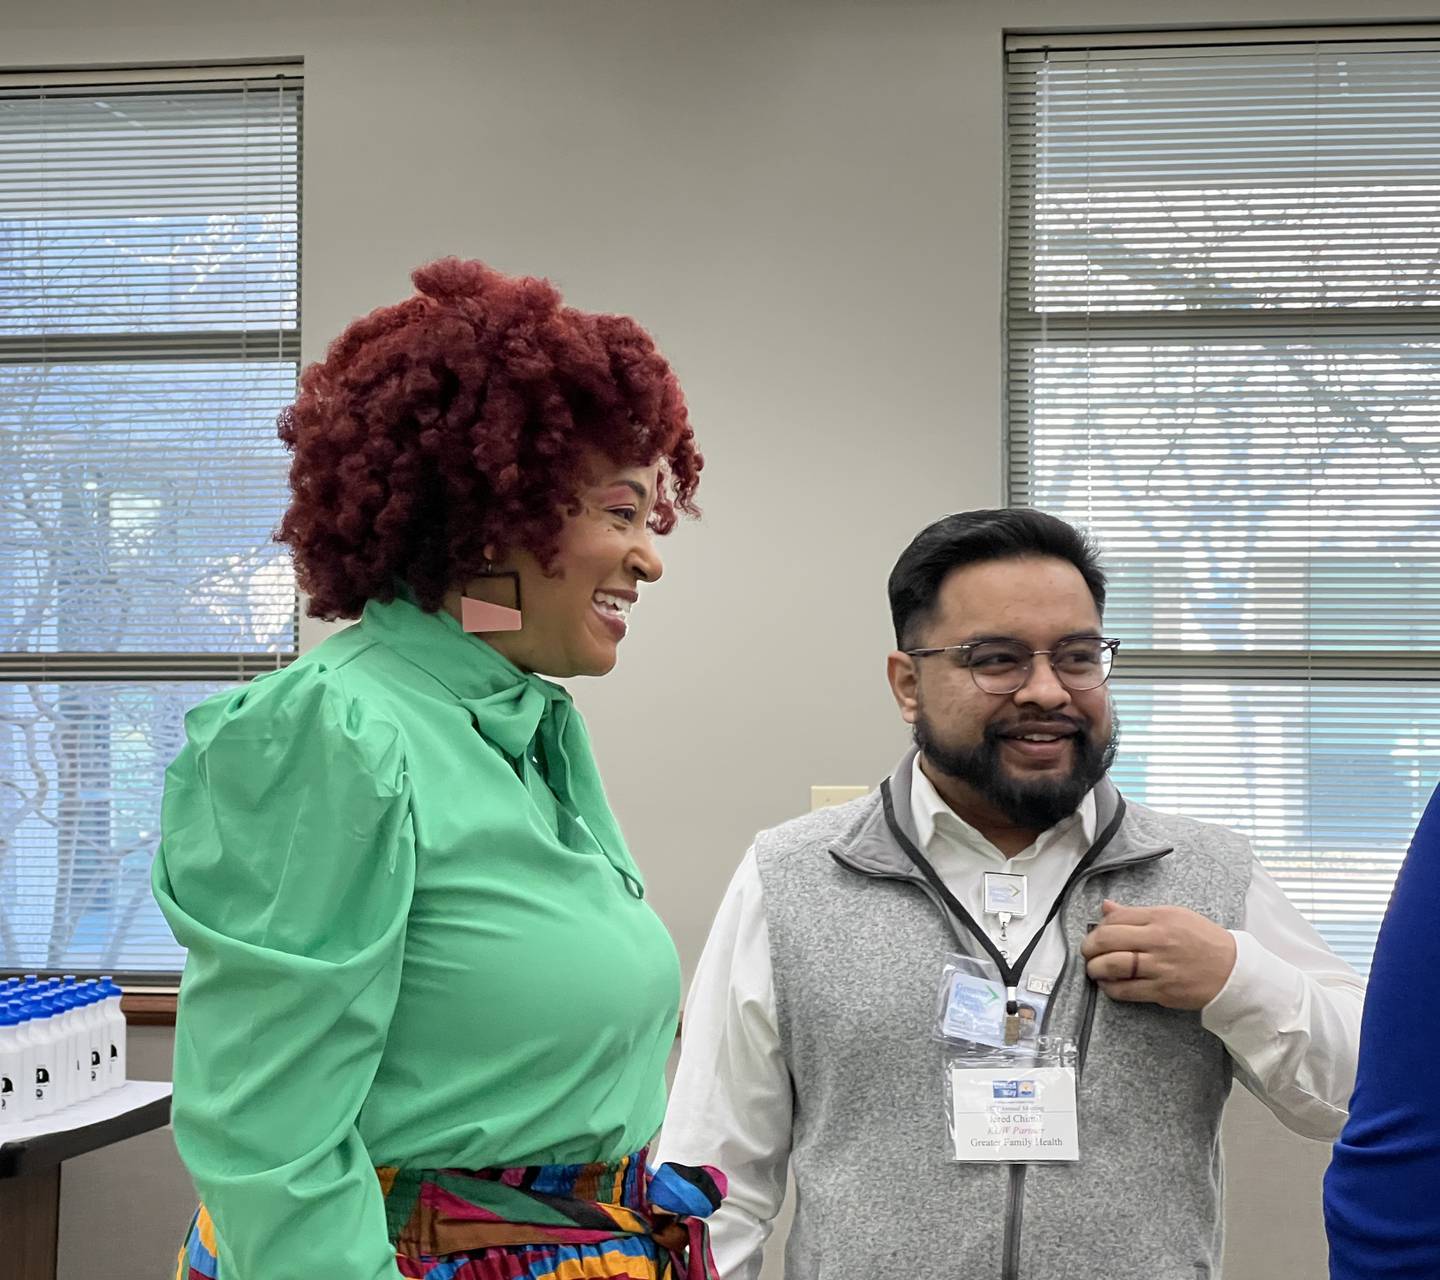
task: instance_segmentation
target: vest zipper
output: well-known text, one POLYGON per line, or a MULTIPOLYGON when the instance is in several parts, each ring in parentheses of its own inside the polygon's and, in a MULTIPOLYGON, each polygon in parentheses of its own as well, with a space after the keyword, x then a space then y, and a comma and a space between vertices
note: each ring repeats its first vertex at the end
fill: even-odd
MULTIPOLYGON (((1020 1247, 1023 1221, 1024 1195, 1027 1166, 1023 1164, 1011 1165, 1009 1183, 1001 1280, 1020 1280, 1020 1247)), ((1083 1075, 1098 999, 1098 986, 1084 974, 1087 989, 1083 1008, 1077 1054, 1076 1071, 1077 1088, 1083 1075)), ((1092 877, 1108 870, 1120 870, 1148 864, 1168 855, 1174 849, 1165 849, 1141 859, 1132 860, 1115 866, 1091 868, 1070 886, 1071 895, 1092 877)), ((1062 938, 1065 942, 1067 966, 1069 958, 1068 935, 1062 927, 1062 938)))
POLYGON ((1002 1280, 1019 1280, 1020 1242, 1024 1202, 1024 1190, 1027 1166, 1023 1164, 1012 1164, 1009 1169, 1009 1186, 1007 1198, 1006 1227, 1002 1271, 1002 1280))
POLYGON ((1076 1069, 1076 1079, 1077 1087, 1083 1077, 1091 1036, 1098 998, 1098 985, 1086 976, 1087 989, 1080 1031, 1076 1069))
MULTIPOLYGON (((1098 1000, 1098 985, 1085 974, 1086 991, 1081 1020, 1077 1050, 1076 1078, 1077 1086, 1082 1078, 1087 1057, 1098 1000)), ((1127 870, 1157 861, 1173 852, 1173 848, 1167 848, 1141 859, 1126 862, 1110 868, 1100 867, 1091 869, 1076 881, 1072 889, 1077 889, 1094 876, 1108 870, 1127 870)), ((1061 932, 1065 938, 1068 958, 1068 936, 1061 932)))
MULTIPOLYGON (((1023 1221, 1024 1193, 1027 1165, 1011 1164, 1009 1170, 1001 1280, 1019 1280, 1021 1234, 1023 1221)), ((890 880, 918 886, 934 903, 965 951, 964 941, 939 896, 923 877, 864 870, 855 866, 831 848, 830 855, 836 862, 861 875, 878 880, 890 880)), ((1087 989, 1077 1056, 1077 1087, 1082 1074, 1097 1004, 1098 986, 1086 976, 1087 989)), ((1089 869, 1069 886, 1067 898, 1094 876, 1110 871, 1125 870, 1155 862, 1173 852, 1172 846, 1143 857, 1108 866, 1098 865, 1089 869)), ((1062 923, 1062 938, 1065 942, 1067 963, 1069 956, 1069 940, 1062 923)))

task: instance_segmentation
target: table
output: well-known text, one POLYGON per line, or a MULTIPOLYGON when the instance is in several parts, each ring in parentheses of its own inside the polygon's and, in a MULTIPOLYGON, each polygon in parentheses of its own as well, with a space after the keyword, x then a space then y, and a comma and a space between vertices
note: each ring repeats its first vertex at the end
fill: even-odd
POLYGON ((170 1120, 171 1082, 131 1082, 98 1097, 24 1124, 0 1129, 0 1280, 55 1280, 62 1164, 64 1160, 161 1127, 170 1120))

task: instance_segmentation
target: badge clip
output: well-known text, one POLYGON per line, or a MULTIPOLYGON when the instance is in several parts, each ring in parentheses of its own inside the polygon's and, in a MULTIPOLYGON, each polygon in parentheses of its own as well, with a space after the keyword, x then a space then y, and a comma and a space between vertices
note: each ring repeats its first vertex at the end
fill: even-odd
POLYGON ((1006 1014, 1004 1022, 1004 1041, 1006 1046, 1013 1046, 1018 1044, 1020 1036, 1020 1020, 1019 1015, 1018 992, 1015 986, 1006 987, 1006 1014))

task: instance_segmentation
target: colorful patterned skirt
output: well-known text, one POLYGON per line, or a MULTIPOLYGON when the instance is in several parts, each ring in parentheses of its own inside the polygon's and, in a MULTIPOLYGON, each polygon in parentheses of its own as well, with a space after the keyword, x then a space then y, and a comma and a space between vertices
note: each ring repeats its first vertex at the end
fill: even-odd
MULTIPOLYGON (((717 1280, 705 1222, 725 1193, 725 1178, 718 1170, 666 1164, 652 1172, 642 1151, 617 1162, 474 1171, 447 1169, 376 1169, 385 1197, 388 1230, 396 1250, 397 1276, 420 1280, 717 1280)), ((175 1280, 226 1280, 218 1260, 214 1226, 203 1206, 198 1210, 178 1259, 175 1280)))

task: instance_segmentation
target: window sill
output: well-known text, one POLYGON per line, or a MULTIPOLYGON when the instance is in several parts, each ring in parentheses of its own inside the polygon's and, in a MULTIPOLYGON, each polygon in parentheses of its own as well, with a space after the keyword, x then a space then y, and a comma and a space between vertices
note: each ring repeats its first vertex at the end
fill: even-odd
POLYGON ((129 1025, 152 1026, 175 1026, 177 993, 173 988, 158 988, 134 988, 127 990, 122 998, 121 1007, 129 1025))

